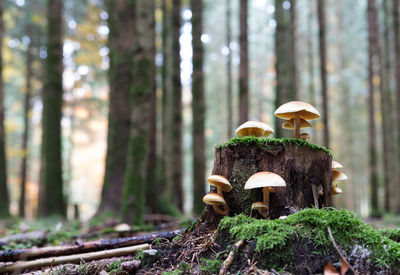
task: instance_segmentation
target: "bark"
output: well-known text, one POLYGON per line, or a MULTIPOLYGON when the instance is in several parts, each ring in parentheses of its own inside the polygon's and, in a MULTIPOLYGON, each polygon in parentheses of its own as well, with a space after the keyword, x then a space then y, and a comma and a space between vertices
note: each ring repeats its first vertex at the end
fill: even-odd
POLYGON ((28 143, 30 132, 29 115, 31 108, 30 103, 32 91, 31 82, 33 75, 32 60, 33 62, 32 43, 31 27, 28 25, 26 29, 26 33, 30 40, 27 48, 26 55, 26 76, 24 106, 24 114, 23 116, 24 126, 22 138, 22 146, 23 156, 21 162, 21 179, 19 205, 19 216, 23 218, 25 215, 25 203, 26 193, 27 171, 27 164, 29 153, 28 147, 28 143))
MULTIPOLYGON (((397 137, 397 143, 399 148, 400 143, 400 33, 399 10, 399 0, 393 0, 393 20, 394 40, 395 62, 395 66, 396 100, 396 110, 397 132, 398 136, 397 137)), ((396 200, 397 202, 395 208, 396 213, 399 214, 400 212, 400 169, 397 169, 397 177, 396 186, 397 184, 396 200)), ((397 153, 398 153, 398 164, 400 161, 400 149, 398 148, 397 153)))
POLYGON ((239 124, 245 123, 248 119, 248 109, 249 105, 248 90, 248 76, 249 72, 248 63, 248 25, 247 21, 248 15, 248 0, 240 0, 240 33, 239 40, 240 54, 239 77, 239 124))
POLYGON ((43 190, 40 204, 39 215, 43 216, 56 215, 66 216, 66 205, 63 193, 62 164, 61 124, 62 112, 62 100, 63 90, 62 83, 63 63, 62 40, 63 33, 62 28, 62 18, 63 0, 49 0, 47 14, 48 23, 47 34, 47 56, 45 65, 46 75, 46 80, 44 85, 43 116, 43 122, 42 143, 44 154, 43 190))
MULTIPOLYGON (((331 206, 332 168, 331 170, 332 158, 327 152, 321 150, 293 144, 276 144, 268 143, 264 145, 256 145, 242 144, 235 146, 229 146, 216 149, 215 153, 213 174, 221 175, 227 178, 233 187, 231 191, 223 195, 230 209, 230 216, 236 215, 242 213, 249 215, 252 203, 263 200, 262 193, 260 189, 245 190, 244 186, 248 178, 255 173, 263 171, 271 171, 281 176, 286 181, 286 187, 275 188, 275 193, 270 193, 270 209, 269 218, 275 219, 283 215, 287 215, 303 208, 314 206, 314 197, 312 191, 312 184, 317 185, 317 189, 322 188, 324 195, 319 197, 319 203, 321 207, 327 206, 331 206)), ((212 228, 218 225, 221 216, 215 213, 212 207, 207 206, 199 223, 203 223, 212 228)), ((213 186, 210 191, 215 192, 213 186)))
MULTIPOLYGON (((10 216, 9 209, 9 195, 7 187, 7 169, 5 151, 5 139, 4 116, 4 89, 2 75, 3 61, 2 54, 2 50, 0 47, 0 191, 1 189, 0 196, 0 217, 6 216, 10 216)), ((3 15, 3 2, 0 2, 0 45, 4 44, 3 43, 4 32, 3 15)))
POLYGON ((226 8, 226 19, 225 17, 226 23, 226 45, 229 50, 226 60, 227 94, 227 135, 228 139, 233 138, 233 107, 232 84, 232 55, 230 45, 232 39, 231 22, 230 24, 231 16, 231 0, 226 0, 225 6, 226 8))
POLYGON ((0 251, 0 261, 2 262, 24 260, 29 260, 46 257, 53 257, 80 253, 84 253, 108 249, 112 249, 142 244, 145 243, 150 243, 157 239, 171 240, 182 232, 182 230, 170 231, 160 232, 124 238, 108 239, 88 242, 72 245, 60 246, 37 248, 21 249, 4 251, 0 251))
POLYGON ((294 95, 294 96, 296 100, 300 100, 301 99, 300 88, 300 82, 297 63, 297 39, 298 41, 297 32, 297 15, 296 6, 297 0, 290 0, 290 27, 291 49, 291 68, 293 77, 294 95))
POLYGON ((191 0, 192 20, 192 29, 193 61, 192 90, 192 110, 193 124, 192 128, 193 132, 193 196, 193 210, 195 215, 200 215, 203 209, 203 204, 202 199, 205 194, 205 174, 206 170, 205 149, 205 113, 206 111, 204 91, 203 58, 203 45, 201 41, 202 29, 202 0, 191 0))
POLYGON ((323 131, 323 135, 324 147, 329 148, 330 141, 329 130, 329 122, 328 118, 329 114, 328 107, 328 94, 327 71, 326 66, 327 62, 326 51, 326 31, 325 0, 317 0, 318 19, 319 27, 319 44, 320 66, 321 87, 322 93, 322 108, 323 112, 322 116, 324 127, 323 131))
POLYGON ((172 75, 172 88, 171 93, 172 119, 170 141, 171 150, 170 155, 171 167, 171 183, 173 187, 169 189, 169 198, 176 203, 176 205, 181 212, 183 209, 184 198, 183 189, 183 163, 182 140, 182 90, 180 76, 180 47, 179 43, 181 20, 180 16, 181 6, 180 0, 172 0, 172 51, 171 55, 172 75))
MULTIPOLYGON (((285 103, 296 99, 296 85, 294 63, 294 35, 292 17, 295 13, 283 8, 284 0, 275 0, 275 19, 276 23, 275 40, 275 50, 276 60, 275 64, 276 76, 276 89, 275 108, 276 108, 285 103)), ((283 130, 282 125, 284 120, 277 118, 275 120, 275 135, 279 137, 291 137, 292 135, 291 131, 283 130)))
POLYGON ((146 1, 138 1, 130 6, 131 9, 136 9, 133 15, 135 27, 133 65, 133 81, 130 88, 130 96, 132 109, 131 118, 130 140, 128 149, 127 162, 124 187, 122 215, 125 222, 140 225, 144 224, 144 216, 146 201, 146 184, 149 184, 150 189, 154 187, 147 182, 149 172, 154 173, 154 170, 150 171, 149 160, 149 142, 150 132, 152 125, 151 121, 152 111, 152 102, 154 94, 155 57, 154 32, 155 23, 154 16, 154 0, 148 0, 146 1))
POLYGON ((101 201, 98 213, 108 212, 116 215, 120 215, 121 207, 121 200, 123 192, 124 174, 126 166, 127 154, 127 149, 129 141, 130 118, 131 108, 129 97, 129 92, 132 81, 132 76, 133 66, 132 61, 133 51, 132 42, 134 34, 133 29, 133 16, 132 1, 128 0, 118 1, 107 0, 106 5, 109 15, 108 24, 110 31, 108 45, 110 51, 109 84, 110 88, 109 97, 108 133, 107 142, 106 166, 101 201))
POLYGON ((376 127, 374 98, 375 88, 379 86, 373 78, 379 77, 378 71, 379 67, 378 32, 377 19, 377 13, 375 0, 368 0, 368 39, 368 54, 369 58, 368 63, 368 78, 369 96, 368 98, 369 112, 369 164, 370 176, 369 181, 370 187, 371 215, 376 215, 379 207, 378 202, 378 178, 377 155, 376 127))

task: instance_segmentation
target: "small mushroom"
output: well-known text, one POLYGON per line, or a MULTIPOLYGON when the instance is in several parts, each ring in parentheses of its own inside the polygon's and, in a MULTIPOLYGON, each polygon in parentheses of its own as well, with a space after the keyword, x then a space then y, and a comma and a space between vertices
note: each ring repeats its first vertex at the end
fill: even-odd
POLYGON ((212 175, 207 178, 207 182, 211 185, 216 186, 217 190, 217 193, 221 195, 221 196, 223 195, 222 192, 230 192, 232 189, 232 187, 228 180, 224 177, 219 175, 212 175))
POLYGON ((310 134, 308 133, 302 133, 301 132, 300 137, 302 140, 310 141, 312 139, 310 134))
POLYGON ((284 187, 286 186, 285 182, 282 177, 274 173, 270 172, 260 172, 251 176, 247 181, 245 185, 244 189, 262 188, 263 194, 263 202, 257 202, 252 204, 252 209, 256 210, 265 218, 267 218, 269 207, 269 195, 270 191, 275 191, 273 187, 284 187))
POLYGON ((343 192, 342 189, 336 186, 333 186, 332 189, 332 195, 337 195, 342 193, 343 192))
POLYGON ((240 125, 236 130, 236 135, 240 137, 249 136, 262 137, 266 137, 274 133, 274 130, 268 125, 264 123, 256 121, 248 121, 240 125))
POLYGON ((320 116, 319 112, 311 105, 300 101, 291 101, 280 106, 274 113, 276 117, 289 120, 292 119, 294 120, 294 138, 300 138, 300 119, 311 120, 319 118, 320 116))
MULTIPOLYGON (((293 118, 286 121, 282 124, 282 127, 286 129, 293 130, 294 128, 294 118, 293 118)), ((313 126, 307 120, 300 118, 300 127, 301 129, 306 128, 310 128, 313 126)))
POLYGON ((332 169, 335 169, 333 170, 344 168, 343 165, 338 162, 334 160, 332 162, 332 169))
POLYGON ((208 193, 203 197, 203 201, 205 204, 212 205, 214 210, 218 213, 222 215, 226 215, 229 213, 229 209, 226 202, 222 196, 222 195, 215 193, 208 193))

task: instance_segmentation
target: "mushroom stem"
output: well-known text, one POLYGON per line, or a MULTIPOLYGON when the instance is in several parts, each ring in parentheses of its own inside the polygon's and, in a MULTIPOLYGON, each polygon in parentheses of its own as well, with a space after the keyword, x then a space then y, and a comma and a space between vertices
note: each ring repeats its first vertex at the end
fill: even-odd
POLYGON ((217 186, 217 193, 222 196, 223 196, 222 191, 222 190, 221 186, 217 186))
POLYGON ((269 210, 269 189, 268 187, 264 187, 262 188, 263 194, 263 202, 269 210))
POLYGON ((294 138, 300 138, 300 115, 298 112, 294 114, 294 138))
POLYGON ((220 213, 218 214, 224 215, 224 216, 229 214, 229 209, 227 205, 215 204, 213 206, 215 212, 220 213), (223 206, 221 207, 225 209, 222 209, 221 210, 220 206, 223 206))

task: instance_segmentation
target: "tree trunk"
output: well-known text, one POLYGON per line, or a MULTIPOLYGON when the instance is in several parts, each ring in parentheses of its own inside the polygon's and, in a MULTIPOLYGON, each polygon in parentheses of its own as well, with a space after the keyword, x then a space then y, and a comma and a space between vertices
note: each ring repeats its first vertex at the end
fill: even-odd
MULTIPOLYGON (((227 178, 233 187, 231 191, 223 195, 230 209, 230 216, 242 213, 249 215, 252 203, 262 200, 262 193, 260 189, 245 190, 244 185, 250 176, 260 171, 270 171, 279 175, 286 181, 286 187, 275 188, 275 193, 270 193, 270 207, 269 218, 275 219, 283 215, 287 215, 303 208, 314 206, 313 185, 318 189, 322 189, 325 194, 318 199, 320 206, 331 206, 332 168, 332 158, 328 152, 322 149, 316 149, 303 145, 277 143, 256 141, 251 143, 240 143, 236 145, 224 145, 215 150, 213 174, 221 175, 227 178)), ((203 213, 200 223, 204 223, 211 228, 217 226, 221 216, 215 213, 212 207, 207 207, 203 213)), ((211 187, 211 191, 215 192, 215 188, 211 187)))
MULTIPOLYGON (((286 9, 288 8, 283 5, 290 2, 282 0, 275 0, 275 19, 276 23, 275 40, 275 48, 276 60, 275 64, 276 76, 276 89, 275 108, 276 108, 285 103, 296 99, 296 85, 293 53, 295 52, 293 43, 294 41, 294 25, 291 17, 296 13, 286 9)), ((293 133, 282 128, 283 119, 275 118, 275 136, 282 137, 291 137, 293 133)))
POLYGON ((172 119, 170 143, 171 149, 170 155, 171 167, 171 182, 173 185, 173 189, 169 188, 170 191, 169 198, 176 202, 178 209, 182 211, 184 202, 183 183, 183 163, 182 140, 182 90, 180 76, 180 48, 179 41, 180 35, 181 17, 180 19, 181 5, 180 0, 172 0, 172 52, 171 56, 172 74, 172 119))
POLYGON ((191 0, 192 20, 192 28, 193 60, 192 90, 192 94, 193 140, 193 208, 194 214, 199 215, 203 209, 203 204, 202 199, 205 193, 205 172, 206 168, 205 157, 205 111, 204 85, 203 64, 203 45, 201 41, 202 29, 202 0, 191 0))
POLYGON ((32 62, 33 60, 32 47, 32 43, 31 27, 28 25, 26 29, 27 31, 27 35, 30 39, 26 53, 26 76, 24 106, 24 113, 23 118, 24 122, 24 126, 22 138, 22 148, 23 156, 21 162, 21 184, 20 188, 19 209, 19 216, 23 218, 25 217, 25 203, 26 193, 27 171, 27 167, 28 151, 29 153, 28 147, 29 133, 30 135, 29 114, 31 109, 30 102, 32 92, 31 87, 31 82, 33 74, 32 62))
POLYGON ((297 59, 297 39, 298 41, 297 32, 297 15, 296 6, 297 0, 290 0, 290 37, 292 42, 291 43, 291 68, 293 77, 294 97, 297 101, 301 99, 300 88, 300 81, 298 72, 297 59))
MULTIPOLYGON (((395 71, 396 93, 396 110, 397 132, 398 136, 397 137, 397 143, 398 147, 400 147, 400 33, 399 10, 399 0, 393 0, 393 19, 394 39, 395 61, 395 71)), ((396 199, 397 203, 396 204, 395 210, 397 214, 400 214, 400 169, 397 169, 397 175, 396 187, 397 185, 396 199)), ((397 149, 398 156, 398 164, 400 161, 400 148, 397 149)))
POLYGON ((368 77, 369 95, 368 99, 369 111, 369 151, 370 189, 371 211, 371 215, 376 215, 379 207, 378 202, 378 178, 377 155, 376 128, 375 117, 374 94, 374 89, 380 84, 373 80, 379 77, 378 71, 379 61, 378 38, 377 13, 375 0, 368 0, 368 53, 369 58, 368 67, 368 77))
POLYGON ((46 78, 44 89, 43 111, 43 122, 42 145, 44 148, 44 182, 43 186, 44 190, 42 194, 39 213, 41 216, 58 215, 66 215, 66 206, 63 193, 62 164, 61 124, 62 112, 62 97, 63 93, 62 80, 63 67, 62 40, 62 16, 63 0, 49 0, 47 14, 48 21, 47 38, 46 78))
POLYGON ((231 22, 230 24, 231 18, 231 0, 226 0, 225 6, 226 10, 226 19, 225 17, 226 23, 226 45, 229 49, 226 62, 227 88, 227 132, 228 140, 233 137, 233 107, 232 84, 232 53, 230 45, 232 39, 231 36, 231 22))
POLYGON ((320 66, 321 81, 323 114, 322 116, 324 127, 323 135, 324 145, 327 148, 329 148, 329 143, 330 143, 328 116, 329 116, 328 105, 328 89, 326 63, 327 62, 326 57, 326 38, 325 31, 326 33, 325 12, 325 0, 317 0, 318 19, 319 27, 319 44, 320 66))
MULTIPOLYGON (((135 28, 133 64, 133 82, 131 83, 130 94, 132 110, 131 119, 130 139, 128 150, 123 199, 123 207, 122 212, 124 221, 128 223, 132 223, 136 225, 143 225, 145 208, 146 188, 149 165, 149 141, 151 125, 152 100, 154 93, 155 57, 154 38, 154 29, 155 25, 154 12, 154 0, 148 0, 146 1, 137 1, 135 6, 132 2, 129 8, 134 10, 133 15, 135 28)), ((149 188, 154 188, 150 184, 149 188)))
POLYGON ((240 55, 239 78, 239 124, 245 123, 248 119, 248 107, 249 103, 248 92, 248 34, 248 26, 247 22, 248 12, 248 0, 240 0, 240 35, 239 39, 240 55))
POLYGON ((107 147, 106 166, 101 201, 98 213, 107 212, 111 213, 115 215, 120 215, 121 207, 121 200, 123 192, 124 174, 126 166, 127 154, 127 149, 129 141, 130 118, 131 108, 129 97, 130 86, 132 83, 132 62, 133 50, 132 43, 134 32, 132 1, 128 0, 118 1, 109 0, 105 3, 109 14, 108 23, 110 31, 108 40, 108 44, 110 51, 109 84, 110 88, 109 97, 109 106, 107 147))
MULTIPOLYGON (((2 50, 0 47, 0 191, 1 189, 0 196, 0 217, 9 216, 9 197, 7 185, 7 169, 5 151, 5 139, 4 116, 4 89, 2 75, 3 61, 2 50)), ((0 45, 3 45, 4 30, 3 17, 3 2, 0 1, 0 45)))

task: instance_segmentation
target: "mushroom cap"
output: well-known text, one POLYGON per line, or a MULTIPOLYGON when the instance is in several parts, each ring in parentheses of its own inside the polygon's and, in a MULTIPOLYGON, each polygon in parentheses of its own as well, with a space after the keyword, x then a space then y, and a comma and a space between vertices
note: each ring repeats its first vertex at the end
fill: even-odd
MULTIPOLYGON (((282 127, 286 129, 294 129, 294 118, 292 118, 286 121, 282 124, 282 127)), ((300 118, 300 128, 308 128, 312 127, 311 123, 310 123, 306 120, 302 118, 300 118)))
POLYGON ((203 197, 203 201, 204 203, 209 205, 222 204, 226 205, 226 202, 222 196, 216 193, 208 193, 203 197))
POLYGON ((212 175, 207 178, 207 182, 211 185, 218 187, 220 187, 223 192, 230 192, 232 189, 232 187, 228 180, 224 177, 219 175, 212 175))
POLYGON ((344 173, 340 171, 334 170, 333 173, 333 181, 340 181, 347 180, 348 178, 344 173))
POLYGON ((263 203, 264 202, 256 202, 252 204, 251 209, 256 210, 268 210, 268 206, 263 203))
POLYGON ((311 135, 308 133, 301 133, 300 136, 301 139, 310 140, 311 140, 311 135))
POLYGON ((258 137, 266 137, 274 133, 274 130, 268 125, 264 123, 257 121, 248 121, 240 125, 236 130, 236 135, 240 137, 248 136, 250 135, 258 137))
POLYGON ((245 185, 244 189, 250 189, 266 187, 282 187, 286 186, 285 182, 282 177, 274 173, 270 172, 258 172, 250 177, 247 181, 245 185))
POLYGON ((335 195, 343 193, 342 189, 336 186, 333 186, 332 189, 332 195, 335 195))
POLYGON ((307 103, 299 101, 291 101, 289 102, 284 104, 279 107, 275 112, 275 116, 281 118, 285 119, 289 119, 293 118, 295 113, 299 113, 301 118, 308 120, 311 120, 319 118, 320 116, 319 112, 311 105, 307 103))
POLYGON ((334 169, 338 169, 343 168, 343 165, 338 162, 334 160, 332 162, 332 168, 334 169))

